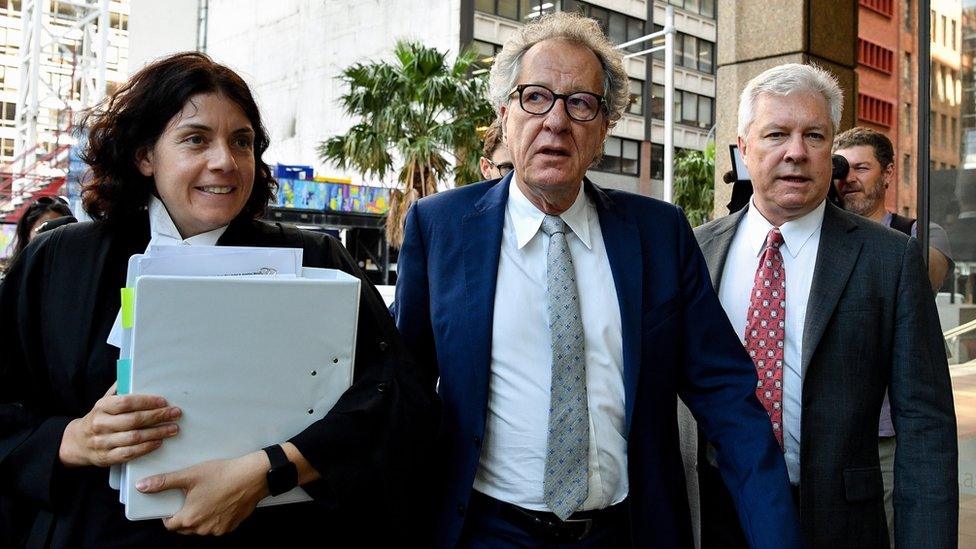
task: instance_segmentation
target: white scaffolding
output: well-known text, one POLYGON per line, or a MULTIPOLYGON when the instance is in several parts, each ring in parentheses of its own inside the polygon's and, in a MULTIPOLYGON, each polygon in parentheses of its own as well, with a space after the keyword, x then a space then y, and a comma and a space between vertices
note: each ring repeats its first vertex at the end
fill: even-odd
POLYGON ((12 204, 19 204, 30 192, 35 180, 65 175, 56 154, 42 159, 43 150, 39 150, 39 119, 43 110, 60 113, 56 125, 64 145, 71 144, 72 114, 96 104, 105 96, 108 41, 110 32, 109 0, 23 0, 21 10, 22 40, 20 52, 20 83, 18 94, 13 167, 16 173, 12 183, 12 204))

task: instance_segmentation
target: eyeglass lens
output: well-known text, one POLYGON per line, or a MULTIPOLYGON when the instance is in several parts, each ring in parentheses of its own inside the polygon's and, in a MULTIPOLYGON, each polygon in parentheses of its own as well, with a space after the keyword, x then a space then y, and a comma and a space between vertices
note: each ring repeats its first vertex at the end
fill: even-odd
POLYGON ((594 119, 599 113, 601 102, 599 96, 586 92, 576 92, 568 95, 558 94, 543 86, 537 85, 528 85, 520 88, 520 104, 523 110, 531 114, 541 115, 549 112, 558 98, 564 99, 564 106, 568 115, 576 121, 588 121, 594 119))

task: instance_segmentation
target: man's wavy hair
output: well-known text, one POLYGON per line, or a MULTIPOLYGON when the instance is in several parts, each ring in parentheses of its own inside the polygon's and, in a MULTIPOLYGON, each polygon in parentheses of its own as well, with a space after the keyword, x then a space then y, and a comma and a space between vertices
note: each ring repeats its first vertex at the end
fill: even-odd
POLYGON ((156 187, 153 178, 142 175, 137 166, 137 157, 142 150, 153 147, 173 117, 180 113, 191 97, 200 94, 219 93, 237 104, 250 122, 255 133, 254 147, 255 179, 251 194, 238 217, 257 218, 264 214, 268 203, 275 195, 277 184, 262 157, 270 142, 266 130, 262 124, 258 107, 247 85, 241 77, 228 67, 216 63, 203 53, 185 52, 159 59, 140 70, 115 93, 85 115, 83 122, 88 131, 88 142, 81 157, 92 169, 92 178, 82 191, 84 209, 93 219, 110 221, 131 216, 146 207, 156 187))

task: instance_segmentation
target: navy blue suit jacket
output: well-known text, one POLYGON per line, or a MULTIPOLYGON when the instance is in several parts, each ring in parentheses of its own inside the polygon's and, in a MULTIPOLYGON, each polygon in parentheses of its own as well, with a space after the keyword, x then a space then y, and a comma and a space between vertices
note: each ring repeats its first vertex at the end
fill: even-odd
MULTIPOLYGON (((587 181, 584 188, 596 205, 617 295, 621 315, 632 537, 636 547, 692 547, 692 537, 683 468, 678 443, 676 399, 682 397, 711 441, 721 448, 723 474, 739 512, 746 536, 755 547, 777 548, 798 546, 800 537, 782 454, 772 434, 767 414, 753 394, 758 380, 752 363, 730 325, 709 280, 706 264, 685 218, 678 208, 660 201, 620 191, 604 190, 587 181)), ((399 255, 396 300, 396 323, 419 363, 437 364, 444 410, 435 493, 436 546, 455 546, 461 532, 485 432, 495 287, 510 176, 503 179, 474 184, 422 199, 407 214, 404 242, 399 255)))

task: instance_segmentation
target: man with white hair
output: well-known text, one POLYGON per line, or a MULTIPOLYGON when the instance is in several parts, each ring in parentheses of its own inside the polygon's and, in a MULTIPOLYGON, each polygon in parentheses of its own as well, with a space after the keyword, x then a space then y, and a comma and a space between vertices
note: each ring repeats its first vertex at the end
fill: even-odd
POLYGON ((627 79, 620 52, 609 43, 595 20, 559 12, 517 30, 496 58, 491 77, 492 96, 515 170, 503 178, 470 185, 420 200, 409 212, 398 262, 397 324, 416 359, 438 365, 444 414, 439 483, 430 490, 435 501, 436 547, 690 547, 692 538, 676 422, 676 397, 680 395, 724 454, 722 468, 750 543, 756 547, 798 547, 800 535, 783 460, 764 411, 754 394, 755 370, 724 317, 688 223, 677 207, 649 198, 597 187, 584 176, 600 155, 608 131, 627 104, 627 79))
MULTIPOLYGON (((956 547, 958 505, 956 428, 947 363, 935 306, 917 241, 836 207, 825 200, 831 181, 831 144, 840 122, 843 95, 832 74, 811 65, 787 64, 767 70, 749 82, 742 93, 739 108, 738 143, 756 191, 747 208, 695 230, 724 310, 755 364, 759 380, 756 390, 784 453, 805 540, 809 547, 874 549, 888 545, 876 432, 885 391, 889 391, 893 423, 898 433, 894 481, 895 542, 898 547, 956 547)), ((735 521, 728 521, 727 490, 715 480, 715 463, 723 463, 725 448, 709 445, 700 468, 702 547, 747 546, 735 521)))

